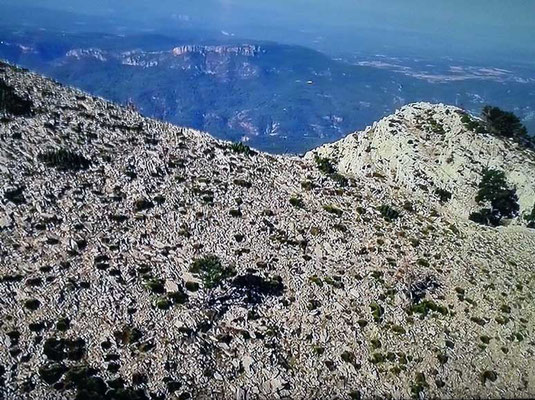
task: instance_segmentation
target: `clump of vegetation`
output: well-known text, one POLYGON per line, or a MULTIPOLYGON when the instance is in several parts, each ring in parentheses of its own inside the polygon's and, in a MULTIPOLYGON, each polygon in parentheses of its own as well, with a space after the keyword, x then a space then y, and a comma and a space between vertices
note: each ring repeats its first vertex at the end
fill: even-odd
POLYGON ((440 201, 440 203, 445 203, 452 199, 452 193, 446 189, 438 188, 434 191, 438 197, 440 201))
POLYGON ((135 202, 134 207, 135 211, 138 212, 150 209, 154 207, 154 203, 152 201, 145 199, 140 199, 135 202))
POLYGON ((246 188, 251 188, 252 186, 251 182, 248 181, 243 179, 234 179, 234 181, 233 181, 235 185, 240 186, 246 188))
POLYGON ((323 173, 327 175, 329 175, 335 173, 336 171, 335 167, 333 166, 331 162, 328 158, 324 158, 317 155, 315 157, 315 161, 318 169, 323 173))
POLYGON ((343 213, 343 211, 335 206, 333 205, 324 205, 323 207, 325 211, 326 211, 329 213, 334 214, 338 216, 341 216, 343 213))
POLYGON ((319 157, 321 156, 316 155, 315 160, 317 167, 321 172, 328 176, 336 182, 343 187, 347 186, 349 182, 348 182, 347 178, 337 172, 336 168, 332 165, 331 161, 327 158, 319 157))
POLYGON ((423 317, 427 316, 431 312, 437 312, 443 315, 448 315, 448 310, 445 306, 439 305, 434 302, 430 300, 422 300, 421 302, 412 305, 409 310, 409 313, 418 313, 423 317))
POLYGON ((233 143, 230 145, 230 149, 234 152, 239 154, 243 154, 247 156, 253 156, 257 154, 257 153, 248 146, 241 142, 236 142, 238 143, 233 143))
POLYGON ((33 311, 37 310, 40 306, 40 304, 39 300, 35 299, 29 299, 24 302, 24 306, 28 309, 32 311, 33 311))
POLYGON ((128 345, 132 344, 137 343, 143 338, 143 334, 138 328, 126 326, 120 331, 115 331, 114 336, 117 342, 123 345, 128 345))
POLYGON ((11 190, 6 190, 4 193, 4 198, 12 202, 17 205, 24 204, 25 202, 24 192, 25 188, 26 187, 22 186, 11 190))
POLYGON ((518 117, 514 113, 501 110, 500 108, 487 105, 482 109, 482 117, 486 125, 488 131, 492 134, 498 136, 516 139, 525 139, 527 136, 527 130, 518 117))
POLYGON ((494 382, 497 380, 497 374, 495 371, 491 371, 487 370, 488 371, 484 371, 481 375, 481 380, 484 385, 487 381, 494 382))
POLYGON ((213 255, 208 255, 195 260, 190 268, 190 272, 199 275, 203 283, 205 288, 214 288, 218 286, 226 279, 235 275, 236 273, 233 267, 225 267, 217 256, 213 255))
POLYGON ((527 222, 527 226, 530 228, 535 229, 535 203, 530 214, 525 217, 525 219, 527 222))
POLYGON ((301 183, 301 187, 305 190, 309 191, 312 190, 315 186, 313 182, 309 180, 306 180, 301 183))
POLYGON ((282 282, 282 278, 279 276, 265 278, 260 276, 248 273, 250 274, 240 275, 233 279, 232 283, 232 287, 236 289, 240 294, 244 296, 247 303, 254 304, 259 304, 266 296, 281 296, 284 291, 284 286, 282 282))
POLYGON ((64 364, 60 363, 50 363, 40 367, 38 370, 39 377, 48 384, 51 385, 55 383, 60 380, 60 379, 67 370, 64 364))
POLYGON ((446 133, 442 124, 432 118, 431 117, 428 121, 431 127, 431 131, 436 134, 444 135, 446 133))
POLYGON ((423 373, 418 372, 415 376, 415 380, 414 382, 411 386, 411 393, 414 398, 420 398, 420 394, 424 389, 428 387, 425 376, 423 373))
POLYGON ((61 318, 57 321, 56 325, 56 329, 57 329, 60 331, 67 331, 70 327, 70 320, 67 318, 61 318))
POLYGON ((461 121, 464 125, 467 130, 472 131, 476 133, 483 133, 485 132, 485 128, 482 123, 474 119, 468 114, 463 114, 462 118, 461 116, 461 121))
POLYGON ((17 116, 27 116, 32 114, 32 102, 23 98, 15 93, 14 89, 6 84, 5 80, 0 80, 0 113, 11 114, 17 116))
POLYGON ((161 294, 165 292, 164 284, 164 280, 163 279, 151 278, 145 282, 145 287, 154 293, 161 294))
POLYGON ((51 150, 38 155, 38 159, 46 165, 62 171, 74 171, 85 170, 89 168, 91 164, 91 161, 81 155, 69 150, 63 148, 58 150, 51 150))
POLYGON ((296 196, 292 196, 289 200, 290 204, 295 207, 298 208, 304 208, 304 203, 302 199, 296 196))
POLYGON ((484 225, 497 226, 501 223, 502 218, 512 218, 518 215, 519 210, 518 197, 516 193, 516 189, 508 187, 504 172, 493 169, 485 169, 482 180, 479 185, 479 190, 475 198, 478 203, 483 204, 490 204, 490 208, 484 208, 477 212, 472 213, 469 217, 470 220, 484 225))
POLYGON ((378 304, 376 303, 371 303, 370 306, 371 312, 375 322, 381 322, 383 318, 384 310, 384 308, 378 304))
POLYGON ((386 221, 391 222, 397 219, 400 215, 398 211, 391 206, 389 205, 383 205, 378 208, 378 210, 386 221))
POLYGON ((58 361, 58 362, 67 359, 76 361, 81 359, 86 354, 86 344, 84 340, 80 338, 71 340, 72 339, 64 339, 48 338, 44 344, 43 351, 49 360, 58 361))
POLYGON ((345 362, 352 364, 355 362, 355 357, 353 353, 348 351, 344 351, 341 355, 341 359, 345 362))

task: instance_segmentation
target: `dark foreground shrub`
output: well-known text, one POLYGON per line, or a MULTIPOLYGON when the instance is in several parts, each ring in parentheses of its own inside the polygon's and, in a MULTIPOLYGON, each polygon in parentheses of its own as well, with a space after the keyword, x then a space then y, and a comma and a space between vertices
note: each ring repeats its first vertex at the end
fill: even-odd
POLYGON ((378 209, 381 214, 385 220, 390 222, 395 220, 396 219, 400 216, 399 212, 389 205, 383 205, 378 208, 378 209))
POLYGON ((535 229, 535 203, 530 214, 526 216, 527 225, 530 229, 531 228, 535 229))
POLYGON ((66 171, 74 171, 85 170, 89 168, 92 162, 83 156, 76 153, 72 151, 64 149, 60 149, 58 150, 53 150, 42 153, 38 155, 38 159, 49 167, 53 167, 59 170, 66 171))
POLYGON ((11 114, 17 116, 24 116, 31 115, 32 102, 23 98, 16 94, 12 87, 8 86, 4 80, 0 80, 0 113, 4 113, 11 114))

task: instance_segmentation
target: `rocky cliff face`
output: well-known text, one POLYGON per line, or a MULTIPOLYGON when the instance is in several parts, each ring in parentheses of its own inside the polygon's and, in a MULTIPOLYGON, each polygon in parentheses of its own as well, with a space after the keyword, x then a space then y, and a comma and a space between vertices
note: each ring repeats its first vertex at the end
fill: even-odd
POLYGON ((137 50, 118 52, 108 51, 97 48, 77 49, 70 50, 66 53, 64 58, 56 61, 60 64, 69 62, 73 59, 80 61, 84 60, 105 62, 112 61, 125 65, 147 68, 163 67, 187 70, 196 69, 200 72, 219 75, 223 78, 229 71, 228 64, 233 63, 235 68, 243 78, 254 76, 259 72, 247 60, 263 52, 261 48, 255 45, 232 46, 221 45, 213 46, 183 45, 167 51, 157 51, 153 52, 137 50), (236 58, 241 56, 243 59, 236 58))
MULTIPOLYGON (((364 133, 318 150, 336 161, 339 171, 306 159, 256 153, 246 147, 219 141, 204 133, 165 124, 2 63, 0 70, 2 101, 9 100, 0 123, 0 392, 6 398, 98 398, 121 399, 253 398, 470 397, 531 397, 535 396, 534 321, 534 231, 518 224, 493 229, 467 221, 464 211, 429 200, 433 185, 453 191, 452 202, 468 208, 470 202, 442 169, 462 176, 462 160, 482 161, 479 147, 471 148, 462 137, 455 108, 413 104, 364 133), (425 125, 431 117, 445 129, 441 141, 429 132, 430 145, 426 145, 425 125)), ((532 154, 482 135, 477 146, 495 146, 495 164, 508 169, 510 160, 529 160, 532 154)), ((527 168, 508 176, 516 180, 524 210, 530 195, 527 168)), ((473 164, 465 165, 466 178, 458 183, 477 181, 473 164)))

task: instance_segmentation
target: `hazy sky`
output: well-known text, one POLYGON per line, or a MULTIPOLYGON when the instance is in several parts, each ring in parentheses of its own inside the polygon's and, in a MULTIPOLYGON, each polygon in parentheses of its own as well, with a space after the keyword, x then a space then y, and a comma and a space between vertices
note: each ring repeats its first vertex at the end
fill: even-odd
POLYGON ((336 51, 356 51, 361 46, 377 46, 378 50, 406 47, 416 51, 435 49, 437 53, 446 55, 450 52, 485 54, 495 53, 503 57, 512 55, 529 60, 535 59, 535 0, 196 0, 39 0, 0 0, 0 4, 23 4, 61 9, 80 13, 120 17, 134 21, 141 20, 147 25, 156 27, 186 24, 206 29, 226 30, 240 36, 262 39, 285 41, 325 48, 331 47, 336 51))

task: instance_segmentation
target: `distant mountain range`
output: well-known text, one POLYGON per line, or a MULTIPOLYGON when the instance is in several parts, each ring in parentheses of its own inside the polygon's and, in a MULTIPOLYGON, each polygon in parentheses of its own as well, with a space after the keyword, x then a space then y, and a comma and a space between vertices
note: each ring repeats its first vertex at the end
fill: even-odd
POLYGON ((337 140, 348 132, 361 128, 407 103, 421 100, 455 104, 476 113, 485 104, 490 103, 514 111, 523 118, 530 131, 534 131, 535 80, 526 75, 498 68, 474 66, 446 60, 430 65, 418 60, 392 60, 381 56, 336 60, 307 48, 270 43, 240 41, 236 39, 191 42, 184 39, 149 34, 141 35, 121 35, 55 32, 33 29, 25 32, 6 30, 0 32, 0 57, 21 66, 33 69, 66 83, 119 103, 132 103, 145 115, 210 132, 218 138, 247 142, 252 146, 275 153, 300 153, 326 142, 337 140))

